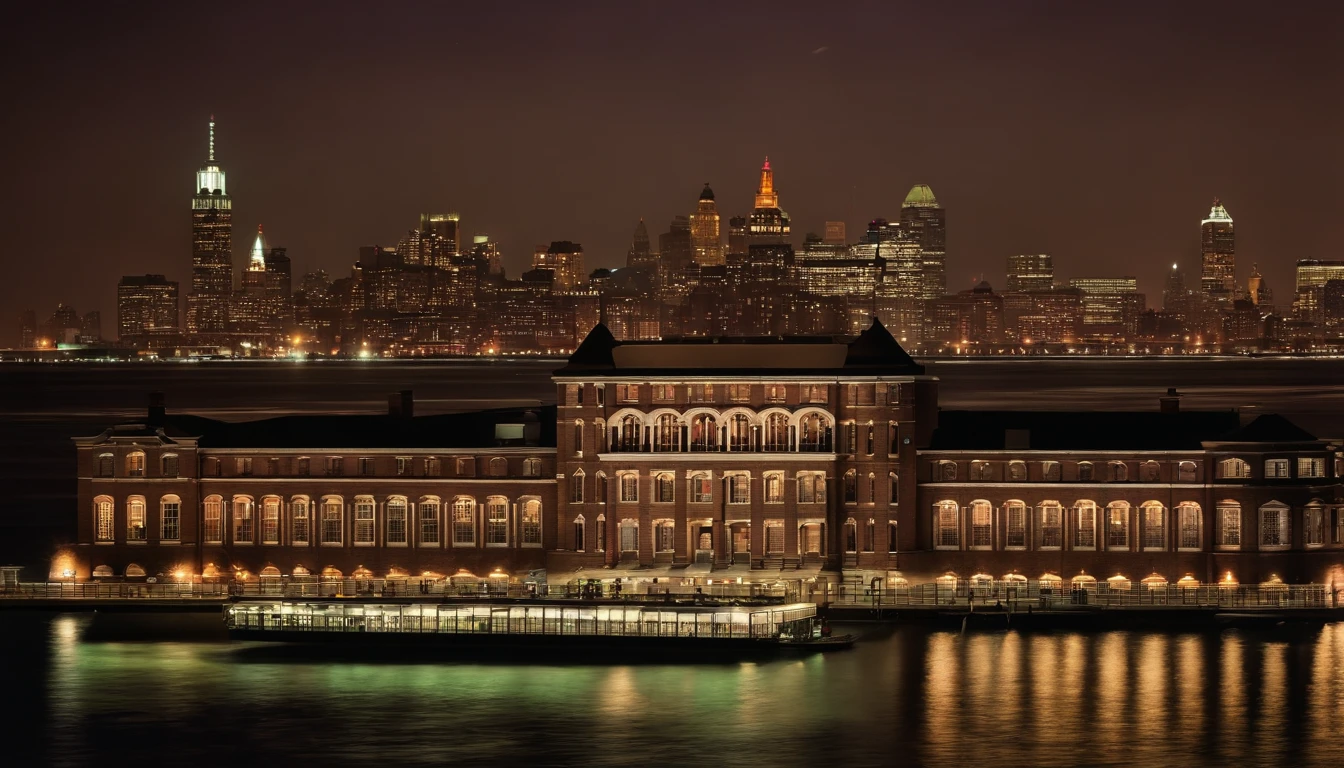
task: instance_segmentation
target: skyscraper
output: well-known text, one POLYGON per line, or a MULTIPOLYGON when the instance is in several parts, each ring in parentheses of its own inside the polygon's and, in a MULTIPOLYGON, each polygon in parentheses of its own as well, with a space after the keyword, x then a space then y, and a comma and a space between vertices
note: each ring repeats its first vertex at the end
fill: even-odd
POLYGON ((455 212, 442 214, 421 214, 420 226, 422 236, 427 242, 428 248, 422 263, 428 266, 446 267, 452 259, 464 251, 464 245, 459 214, 455 212))
POLYGON ((848 244, 846 232, 846 223, 842 221, 826 221, 824 232, 824 243, 831 245, 844 245, 848 244))
POLYGON ((242 273, 240 288, 235 296, 231 306, 231 325, 236 334, 258 338, 250 339, 254 344, 260 341, 260 336, 271 330, 268 326, 266 294, 266 248, 262 228, 259 224, 247 267, 242 273))
POLYGON ((716 205, 714 194, 707 181, 698 200, 696 212, 690 216, 693 258, 695 262, 702 266, 720 265, 724 263, 724 253, 720 235, 720 218, 716 205))
POLYGON ((1201 245, 1202 257, 1201 290, 1217 301, 1231 301, 1235 292, 1235 238, 1233 221, 1219 199, 1215 197, 1210 213, 1201 223, 1201 245))
POLYGON ((1007 292, 1021 292, 1053 289, 1054 280, 1053 261, 1049 254, 1020 254, 1009 256, 1007 270, 1007 292))
POLYGON ((779 207, 778 195, 775 190, 773 180, 773 173, 767 156, 760 171, 760 178, 755 200, 755 206, 748 220, 748 245, 788 244, 790 239, 790 219, 787 213, 779 207))
POLYGON ((177 335, 179 319, 179 286, 177 282, 167 280, 164 275, 147 274, 121 277, 117 291, 117 317, 118 335, 122 343, 136 346, 151 345, 156 339, 166 341, 177 335))
POLYGON ((214 119, 211 115, 207 162, 196 174, 196 192, 192 199, 192 274, 191 291, 187 300, 187 331, 196 341, 215 342, 222 341, 230 326, 229 307, 233 286, 232 272, 231 201, 227 194, 225 173, 215 160, 214 141, 214 119))
POLYGON ((649 235, 644 219, 641 217, 634 231, 630 248, 627 254, 627 267, 636 268, 646 268, 651 270, 656 267, 656 262, 653 257, 649 235))
POLYGON ((913 186, 902 204, 900 220, 902 229, 907 230, 920 245, 921 253, 921 298, 932 299, 941 297, 946 291, 945 261, 946 257, 946 224, 945 211, 938 203, 929 185, 920 184, 913 186))
POLYGON ((583 289, 587 282, 587 273, 584 269, 583 247, 579 244, 568 241, 553 241, 547 246, 537 246, 534 254, 533 269, 548 269, 553 271, 553 292, 562 293, 583 289))

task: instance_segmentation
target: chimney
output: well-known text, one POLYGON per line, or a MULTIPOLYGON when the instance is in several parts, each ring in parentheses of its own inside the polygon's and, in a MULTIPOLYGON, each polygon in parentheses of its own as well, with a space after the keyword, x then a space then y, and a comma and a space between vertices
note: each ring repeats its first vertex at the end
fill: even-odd
POLYGON ((1159 398, 1160 406, 1160 412, 1166 414, 1175 414, 1179 413, 1181 396, 1178 392, 1176 388, 1172 387, 1167 390, 1166 395, 1159 398))
POLYGON ((151 426, 158 426, 164 423, 166 415, 165 397, 163 392, 159 391, 149 392, 148 403, 147 423, 151 426))
POLYGON ((388 399, 388 410, 389 416, 409 418, 413 416, 413 390, 402 390, 396 393, 389 394, 388 399))

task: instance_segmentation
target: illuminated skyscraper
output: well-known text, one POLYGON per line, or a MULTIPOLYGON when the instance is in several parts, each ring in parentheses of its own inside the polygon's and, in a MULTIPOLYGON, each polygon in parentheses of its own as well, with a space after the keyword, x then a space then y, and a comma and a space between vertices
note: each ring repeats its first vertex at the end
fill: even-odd
POLYGON ((844 245, 848 244, 846 232, 846 223, 842 221, 825 221, 824 242, 829 245, 844 245))
POLYGON ((760 172, 760 180, 755 199, 755 206, 748 220, 748 245, 788 244, 790 239, 790 219, 787 213, 779 207, 778 195, 775 190, 773 180, 773 173, 767 156, 760 172))
POLYGON ((229 307, 233 286, 232 274, 231 201, 227 194, 225 173, 216 162, 214 148, 214 120, 212 115, 209 125, 209 144, 206 164, 196 173, 196 192, 192 200, 192 281, 187 303, 187 331, 196 341, 220 342, 230 328, 229 307))
POLYGON ((945 261, 946 257, 946 223, 945 210, 938 204, 930 186, 921 184, 913 186, 902 205, 900 220, 902 229, 907 231, 921 247, 921 298, 934 299, 942 296, 946 289, 945 261))
POLYGON ((267 316, 266 285, 266 248, 262 229, 259 225, 247 267, 242 273, 240 289, 235 296, 231 308, 231 322, 234 332, 241 335, 252 337, 251 342, 259 342, 261 336, 270 330, 267 316))
POLYGON ((169 281, 161 274, 123 276, 118 284, 117 297, 117 314, 118 336, 123 344, 137 346, 151 345, 155 340, 170 342, 177 336, 179 321, 179 287, 177 282, 169 281))
POLYGON ((420 229, 425 243, 424 247, 425 256, 421 262, 427 266, 447 267, 452 259, 465 251, 459 213, 451 212, 444 214, 421 214, 420 229))
POLYGON ((1215 197, 1210 213, 1201 223, 1202 236, 1201 241, 1202 261, 1201 290, 1217 301, 1231 301, 1235 292, 1235 238, 1233 221, 1219 199, 1215 197))
POLYGON ((550 269, 554 272, 553 291, 557 293, 565 293, 582 289, 586 286, 588 275, 584 268, 583 249, 581 245, 570 241, 553 241, 547 246, 538 246, 534 252, 533 269, 550 269))
POLYGON ((651 244, 646 225, 642 217, 638 223, 633 235, 631 245, 627 255, 627 267, 636 268, 646 268, 651 270, 656 267, 656 262, 651 251, 651 244))
POLYGON ((473 237, 472 256, 485 261, 487 274, 494 276, 503 274, 500 251, 497 243, 491 240, 487 234, 478 234, 473 237))
POLYGON ((720 265, 724 263, 724 252, 720 236, 720 217, 716 206, 714 194, 707 181, 698 200, 696 212, 690 215, 693 258, 695 262, 702 266, 720 265))
POLYGON ((1020 254, 1008 256, 1007 281, 1007 291, 1012 292, 1021 292, 1043 290, 1052 290, 1054 281, 1053 260, 1049 254, 1020 254))

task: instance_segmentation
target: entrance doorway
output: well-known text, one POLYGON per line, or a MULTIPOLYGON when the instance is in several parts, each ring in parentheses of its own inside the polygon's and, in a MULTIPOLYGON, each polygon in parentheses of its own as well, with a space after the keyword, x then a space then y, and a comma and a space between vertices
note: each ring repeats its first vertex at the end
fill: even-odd
POLYGON ((714 551, 713 544, 713 530, 712 525, 699 525, 694 528, 693 533, 696 544, 695 561, 701 563, 712 564, 714 551))

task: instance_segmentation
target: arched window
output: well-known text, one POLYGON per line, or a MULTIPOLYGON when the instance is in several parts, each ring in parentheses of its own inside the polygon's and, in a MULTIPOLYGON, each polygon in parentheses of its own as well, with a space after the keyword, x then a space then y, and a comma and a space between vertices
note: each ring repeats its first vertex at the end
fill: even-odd
POLYGON ((619 492, 620 490, 619 501, 626 503, 634 503, 639 501, 639 478, 638 473, 633 472, 618 473, 619 492))
POLYGON ((1177 479, 1180 482, 1194 482, 1197 478, 1197 466, 1195 462, 1191 461, 1181 461, 1178 466, 1177 479))
POLYGON ((1009 549, 1025 549, 1027 541, 1027 513, 1025 503, 1019 500, 1010 500, 1004 504, 1003 514, 1005 518, 1005 547, 1009 549))
POLYGON ((957 464, 952 461, 944 460, 937 463, 937 474, 934 479, 944 482, 952 482, 957 480, 957 464))
POLYGON ((296 496, 291 499, 290 506, 290 514, 291 534, 290 543, 294 546, 305 546, 309 544, 310 536, 310 511, 308 498, 303 496, 296 496))
POLYGON ((262 513, 261 540, 263 544, 280 544, 280 528, 281 502, 278 497, 269 496, 262 499, 262 513))
POLYGON ((889 472, 889 489, 888 504, 895 505, 899 503, 899 478, 895 472, 889 472))
POLYGON ((638 521, 630 519, 622 519, 619 524, 619 543, 621 552, 638 552, 638 521))
POLYGON ((114 542, 114 503, 112 498, 108 496, 97 496, 93 502, 95 517, 95 540, 99 542, 114 542))
POLYGON ((988 462, 979 461, 971 463, 971 476, 973 480, 985 482, 984 481, 993 481, 993 470, 992 465, 988 462))
POLYGON ((181 523, 181 502, 180 497, 173 495, 163 495, 160 500, 160 540, 174 542, 180 541, 181 523))
POLYGON ((1285 549, 1291 544, 1290 533, 1290 508, 1285 504, 1276 501, 1272 501, 1260 507, 1260 549, 1285 549))
POLYGON ((1126 550, 1129 546, 1130 507, 1127 502, 1117 501, 1108 505, 1106 512, 1106 543, 1107 549, 1126 550))
POLYGON ((171 478, 178 477, 178 454, 174 453, 165 453, 160 457, 161 476, 171 478))
POLYGON ((489 464, 489 472, 492 477, 503 477, 508 475, 508 462, 506 458, 500 457, 495 457, 490 459, 489 464))
POLYGON ((1077 550, 1095 550, 1097 539, 1097 508, 1094 502, 1087 500, 1078 500, 1074 505, 1075 519, 1073 548, 1077 550))
POLYGON ((408 501, 404 496, 389 497, 385 505, 386 537, 386 544, 390 546, 404 546, 408 544, 408 501))
POLYGON ((781 452, 789 450, 789 431, 790 427, 788 416, 783 413, 775 412, 767 415, 764 420, 762 442, 762 451, 781 452))
POLYGON ((1219 461, 1218 477, 1225 479, 1245 479, 1250 478, 1250 465, 1242 459, 1238 458, 1229 458, 1219 461))
POLYGON ((575 455, 581 456, 583 452, 583 421, 577 420, 573 426, 573 451, 575 455))
POLYGON ((1241 507, 1238 502, 1230 500, 1223 500, 1217 504, 1217 514, 1219 527, 1218 536, 1218 544, 1220 548, 1229 549, 1240 549, 1242 537, 1241 507))
POLYGON ((654 523, 654 530, 655 552, 670 552, 675 550, 675 527, 673 521, 667 520, 659 520, 654 523))
POLYGON ((738 451, 744 451, 751 450, 752 446, 751 442, 752 426, 750 417, 743 413, 736 413, 730 417, 728 424, 729 436, 729 450, 738 451))
POLYGON ((1159 463, 1153 460, 1144 461, 1140 466, 1140 478, 1142 482, 1153 483, 1160 482, 1161 478, 1161 471, 1159 463))
POLYGON ((223 499, 219 496, 209 496, 203 502, 203 524, 202 539, 204 543, 221 543, 223 539, 223 499))
POLYGON ((871 421, 867 424, 865 448, 867 455, 874 455, 875 451, 875 433, 873 424, 871 421))
POLYGON ((126 473, 128 477, 145 477, 145 452, 136 450, 126 455, 126 473))
POLYGON ((671 452, 680 450, 681 430, 677 415, 668 413, 659 414, 654 423, 653 447, 655 451, 671 452))
POLYGON ((782 503, 784 500, 784 473, 775 471, 763 473, 764 497, 764 503, 782 503))
POLYGON ((586 541, 585 532, 585 520, 583 515, 578 515, 573 522, 573 529, 574 547, 575 551, 580 552, 585 551, 586 541))
POLYGON ((1094 478, 1094 468, 1092 462, 1079 462, 1077 466, 1078 478, 1079 482, 1093 482, 1094 478))
POLYGON ((114 455, 111 453, 101 453, 97 459, 97 476, 105 478, 114 477, 114 455))
POLYGON ((574 472, 569 481, 569 497, 570 503, 584 503, 585 499, 584 488, 585 475, 582 468, 574 472))
POLYGON ((1040 502, 1040 549, 1058 549, 1064 545, 1064 508, 1053 500, 1049 502, 1040 502))
POLYGON ((375 517, 376 505, 372 496, 356 496, 354 503, 354 532, 353 543, 357 546, 371 546, 375 544, 375 538, 376 522, 375 517))
POLYGON ((452 540, 453 546, 474 546, 476 542, 475 508, 476 504, 474 498, 463 496, 454 499, 452 509, 452 540))
POLYGON ((232 527, 233 535, 232 540, 235 544, 244 543, 251 543, 255 540, 254 519, 255 508, 253 499, 248 496, 238 495, 233 497, 232 506, 232 527))
POLYGON ((718 442, 717 435, 718 428, 716 419, 712 414, 702 413, 692 417, 690 425, 690 450, 695 451, 716 451, 718 442))
POLYGON ((899 551, 898 529, 898 525, 897 521, 893 520, 888 522, 888 553, 895 553, 899 551))
POLYGON ((1113 461, 1108 463, 1109 482, 1126 482, 1128 479, 1128 465, 1120 461, 1113 461))
POLYGON ((628 452, 640 450, 642 439, 642 432, 643 424, 639 417, 633 414, 628 414, 619 420, 618 424, 619 440, 619 450, 628 452))
POLYGON ((654 501, 660 503, 672 503, 676 500, 674 491, 675 483, 674 474, 669 472, 665 472, 656 474, 654 479, 655 489, 654 501))
POLYGON ((1202 510, 1199 504, 1190 501, 1180 503, 1177 507, 1178 549, 1184 551, 1198 551, 1202 549, 1202 510))
MULTIPOLYGON (((803 416, 798 423, 799 451, 808 452, 830 452, 831 446, 829 436, 831 425, 827 418, 818 412, 814 411, 803 416)), ((851 423, 851 436, 853 435, 851 423)))
POLYGON ((605 552, 607 536, 606 521, 605 515, 599 514, 595 521, 595 550, 598 552, 605 552))
POLYGON ((1043 480, 1050 482, 1056 482, 1060 480, 1061 476, 1060 463, 1056 461, 1043 461, 1041 465, 1043 480))
POLYGON ((688 482, 690 501, 696 503, 707 503, 712 502, 712 481, 709 473, 702 472, 698 472, 690 475, 688 482))
POLYGON ((1303 514, 1303 544, 1307 547, 1316 547, 1321 546, 1325 543, 1324 520, 1324 508, 1319 500, 1313 500, 1304 507, 1303 514))
POLYGON ((843 532, 844 550, 847 553, 854 553, 858 551, 857 530, 857 526, 856 521, 852 518, 848 518, 845 523, 843 532))
POLYGON ((432 546, 437 547, 440 543, 440 499, 435 496, 422 497, 418 505, 419 533, 421 546, 432 546))
POLYGON ((876 478, 875 473, 868 473, 868 488, 867 503, 871 504, 875 504, 877 499, 876 492, 876 478))
POLYGON ((338 496, 327 496, 322 499, 321 506, 321 545, 339 545, 343 543, 343 527, 344 505, 343 499, 338 496))
POLYGON ((956 501, 946 500, 936 503, 934 509, 934 541, 937 549, 958 549, 960 544, 959 530, 960 526, 960 508, 956 501))
POLYGON ((847 471, 843 477, 843 499, 844 503, 851 504, 857 502, 857 472, 852 469, 847 471))
POLYGON ((1143 528, 1143 549, 1156 551, 1167 549, 1167 533, 1166 510, 1161 502, 1149 501, 1142 504, 1140 517, 1143 528))
POLYGON ((728 475, 728 504, 749 504, 751 500, 750 487, 750 475, 742 473, 728 475))
POLYGON ((1009 480, 1014 481, 1025 481, 1027 478, 1027 467, 1025 461, 1015 460, 1008 463, 1008 472, 1009 480))
POLYGON ((523 472, 525 477, 541 477, 542 473, 542 460, 534 458, 524 459, 523 472))
POLYGON ((822 503, 826 502, 825 477, 823 473, 815 472, 800 472, 797 476, 797 503, 822 503))
POLYGON ((971 528, 970 549, 992 549, 994 541, 993 510, 990 502, 983 500, 977 500, 971 502, 968 506, 971 528))
POLYGON ((542 543, 541 530, 541 519, 542 504, 540 500, 533 498, 522 501, 521 512, 521 523, 520 534, 522 547, 540 547, 542 543))
POLYGON ((509 505, 507 499, 501 496, 489 496, 486 501, 486 545, 498 547, 509 545, 509 521, 508 517, 509 505))

